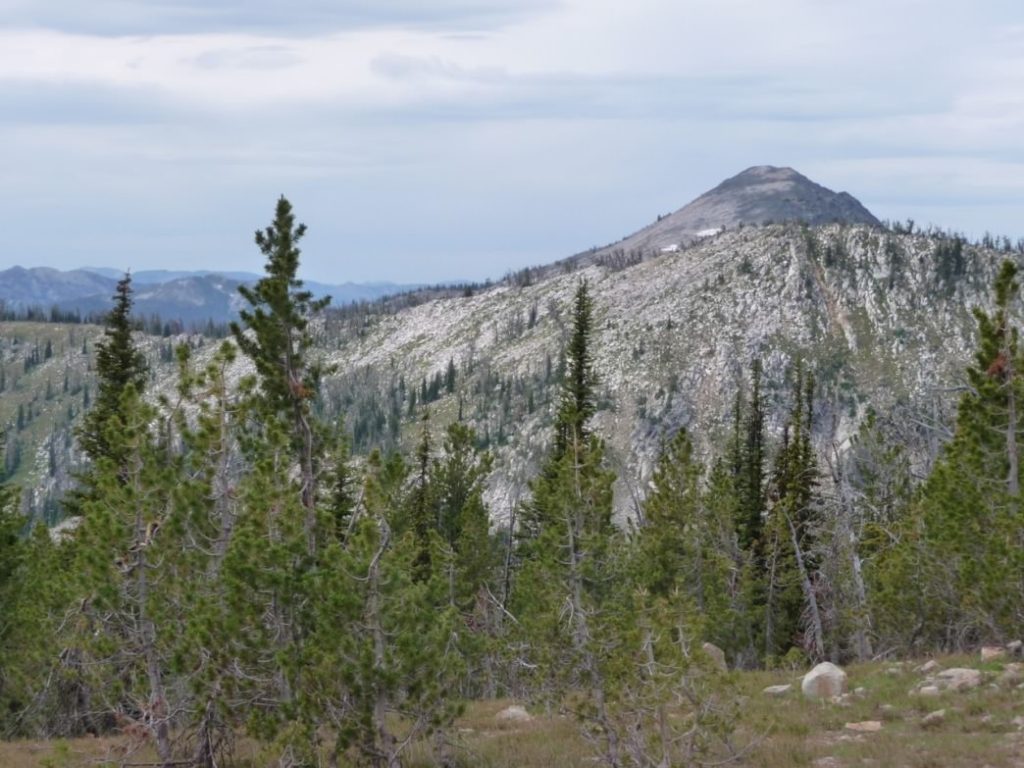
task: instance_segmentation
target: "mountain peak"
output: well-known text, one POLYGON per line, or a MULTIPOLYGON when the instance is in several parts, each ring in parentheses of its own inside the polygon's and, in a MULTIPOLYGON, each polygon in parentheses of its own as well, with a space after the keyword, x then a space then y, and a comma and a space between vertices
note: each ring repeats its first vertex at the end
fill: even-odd
POLYGON ((740 179, 744 178, 757 179, 769 178, 773 180, 784 180, 805 179, 805 177, 794 169, 790 167, 780 167, 769 165, 760 165, 756 166, 751 166, 735 176, 734 179, 740 179))
POLYGON ((817 226, 836 222, 880 226, 879 220, 854 197, 845 192, 835 192, 811 180, 791 167, 756 165, 748 168, 722 182, 687 205, 604 250, 650 253, 691 243, 702 237, 725 228, 774 222, 798 221, 817 226))

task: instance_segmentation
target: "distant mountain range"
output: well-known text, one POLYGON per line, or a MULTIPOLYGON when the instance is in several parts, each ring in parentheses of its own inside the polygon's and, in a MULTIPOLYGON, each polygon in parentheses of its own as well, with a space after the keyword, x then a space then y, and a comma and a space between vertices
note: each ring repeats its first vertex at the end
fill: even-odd
MULTIPOLYGON (((254 273, 232 272, 163 270, 144 270, 132 273, 136 314, 143 316, 158 315, 166 321, 179 320, 185 323, 225 322, 236 317, 243 303, 238 293, 239 284, 253 284, 261 276, 254 273)), ((84 316, 105 312, 111 305, 111 295, 123 272, 112 268, 92 267, 63 271, 45 267, 14 267, 0 272, 0 304, 17 312, 36 307, 48 311, 54 306, 63 312, 77 312, 84 316)), ((306 280, 305 287, 318 297, 330 295, 335 306, 373 300, 388 295, 415 289, 418 285, 405 285, 386 282, 329 284, 306 280)))

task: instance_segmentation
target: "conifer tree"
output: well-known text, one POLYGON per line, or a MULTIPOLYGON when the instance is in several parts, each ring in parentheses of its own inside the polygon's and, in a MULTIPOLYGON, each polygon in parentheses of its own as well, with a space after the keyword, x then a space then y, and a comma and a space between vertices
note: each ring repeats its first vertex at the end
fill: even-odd
POLYGON ((791 647, 804 645, 814 658, 822 659, 825 653, 822 617, 815 586, 816 558, 815 540, 818 511, 818 469, 812 441, 814 378, 806 373, 799 362, 795 371, 792 408, 775 461, 771 490, 772 502, 768 515, 765 557, 766 589, 764 636, 766 657, 772 657, 786 653, 791 647), (803 629, 807 629, 805 642, 800 642, 803 629))
POLYGON ((578 446, 585 443, 589 435, 588 422, 596 412, 596 377, 593 367, 592 341, 593 323, 593 305, 587 281, 583 279, 578 285, 574 298, 572 313, 572 330, 565 358, 565 371, 556 423, 555 456, 559 456, 569 450, 573 444, 578 446))
POLYGON ((924 486, 916 512, 902 536, 908 544, 890 558, 890 567, 902 563, 914 570, 915 604, 906 607, 916 616, 920 634, 953 648, 989 639, 1002 640, 1024 629, 1018 608, 1024 576, 1024 524, 1021 513, 1018 443, 1021 430, 1022 358, 1014 315, 1019 299, 1018 268, 1008 260, 1001 267, 994 284, 995 311, 973 310, 978 324, 978 346, 973 363, 967 369, 969 387, 959 401, 954 438, 946 446, 924 486))
POLYGON ((130 273, 126 273, 117 284, 113 307, 107 316, 104 337, 95 346, 97 389, 92 405, 84 417, 78 433, 79 443, 90 461, 97 462, 103 459, 111 459, 119 466, 124 464, 124 448, 120 446, 116 433, 110 430, 109 424, 120 409, 122 397, 129 386, 137 393, 142 394, 146 383, 147 365, 144 355, 133 342, 131 312, 133 302, 130 273))
POLYGON ((652 479, 652 490, 644 501, 644 522, 638 534, 638 544, 644 563, 644 587, 653 597, 666 599, 682 597, 704 617, 706 626, 716 634, 706 637, 722 647, 735 647, 737 641, 734 588, 731 582, 737 548, 732 515, 728 506, 714 503, 719 498, 703 491, 701 485, 702 468, 686 429, 681 429, 664 448, 652 479))
POLYGON ((421 420, 421 437, 415 455, 417 473, 410 497, 410 511, 409 518, 412 532, 416 545, 416 554, 413 564, 415 580, 423 581, 431 577, 432 563, 433 536, 438 534, 438 520, 435 490, 431 475, 432 455, 429 426, 429 411, 425 408, 421 420))
POLYGON ((173 760, 172 718, 180 705, 166 679, 182 616, 176 612, 181 603, 173 598, 175 534, 180 528, 182 477, 179 463, 150 433, 156 414, 129 385, 121 397, 120 409, 106 426, 121 438, 117 455, 100 458, 93 475, 96 494, 83 505, 85 520, 76 538, 76 571, 82 587, 82 601, 68 641, 83 654, 86 679, 93 690, 94 704, 128 730, 140 729, 152 738, 162 765, 173 760))
POLYGON ((308 358, 313 339, 309 328, 310 318, 328 305, 330 298, 315 300, 297 276, 300 256, 299 243, 307 230, 304 224, 296 224, 291 204, 282 196, 277 202, 274 219, 271 225, 256 233, 255 242, 266 259, 265 274, 253 287, 240 286, 239 291, 250 307, 240 312, 240 322, 231 324, 232 334, 241 351, 253 361, 259 378, 260 394, 267 417, 281 419, 286 426, 300 475, 300 494, 309 552, 315 554, 317 531, 316 505, 323 449, 323 437, 312 412, 312 404, 318 393, 322 370, 308 358))
POLYGON ((755 359, 751 365, 751 391, 748 409, 744 422, 744 442, 742 448, 740 474, 737 481, 741 492, 739 518, 740 545, 746 550, 754 551, 760 547, 765 507, 764 448, 764 397, 762 391, 762 369, 760 359, 755 359))

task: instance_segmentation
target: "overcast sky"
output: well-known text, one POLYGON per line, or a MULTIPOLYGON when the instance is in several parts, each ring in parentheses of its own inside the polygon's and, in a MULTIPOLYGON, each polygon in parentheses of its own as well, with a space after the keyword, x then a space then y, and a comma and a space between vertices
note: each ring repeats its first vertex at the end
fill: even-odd
POLYGON ((968 232, 1024 236, 1024 4, 1019 0, 456 0, 160 0, 0 0, 0 266, 262 269, 251 234, 269 221, 277 195, 286 194, 309 229, 303 252, 305 276, 327 281, 430 281, 493 276, 616 240, 752 164, 790 165, 829 188, 851 192, 881 218, 914 219, 968 232))

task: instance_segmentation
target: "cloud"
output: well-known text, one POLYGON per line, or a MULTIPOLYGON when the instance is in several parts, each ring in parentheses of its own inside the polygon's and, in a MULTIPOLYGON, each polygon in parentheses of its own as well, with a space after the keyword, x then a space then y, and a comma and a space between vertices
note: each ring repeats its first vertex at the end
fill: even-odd
POLYGON ((105 36, 227 33, 250 33, 279 35, 309 35, 341 30, 381 27, 412 27, 438 30, 459 31, 496 28, 557 7, 557 0, 376 0, 368 3, 357 0, 297 0, 288 4, 271 0, 93 0, 85 4, 74 0, 0 0, 0 15, 7 27, 42 28, 69 33, 105 36))
POLYGON ((316 276, 429 280, 444 276, 483 277, 608 242, 675 208, 746 166, 764 163, 792 165, 816 180, 859 196, 881 216, 934 221, 969 230, 1021 232, 1010 202, 1021 201, 1024 160, 1024 27, 1017 1, 983 0, 969 5, 948 0, 772 0, 525 0, 386 0, 377 3, 161 2, 102 0, 92 3, 0 1, 0 183, 19 192, 0 215, 6 250, 68 265, 119 258, 117 266, 181 263, 260 269, 248 239, 278 194, 287 192, 311 228, 307 258, 316 276))

